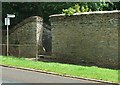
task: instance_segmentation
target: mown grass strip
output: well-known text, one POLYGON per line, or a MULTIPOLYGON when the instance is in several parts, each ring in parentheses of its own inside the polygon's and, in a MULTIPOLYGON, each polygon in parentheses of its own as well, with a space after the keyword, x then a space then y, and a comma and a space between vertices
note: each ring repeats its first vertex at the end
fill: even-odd
POLYGON ((83 77, 85 78, 89 78, 101 80, 107 81, 114 82, 118 83, 118 72, 119 70, 108 69, 104 68, 100 68, 93 66, 89 67, 87 66, 73 65, 69 64, 65 64, 50 62, 34 61, 27 60, 23 58, 18 58, 10 56, 8 57, 4 56, 0 56, 1 62, 0 60, 0 64, 2 64, 10 66, 23 67, 28 68, 32 68, 34 69, 48 71, 53 72, 61 74, 65 74, 73 76, 83 77))

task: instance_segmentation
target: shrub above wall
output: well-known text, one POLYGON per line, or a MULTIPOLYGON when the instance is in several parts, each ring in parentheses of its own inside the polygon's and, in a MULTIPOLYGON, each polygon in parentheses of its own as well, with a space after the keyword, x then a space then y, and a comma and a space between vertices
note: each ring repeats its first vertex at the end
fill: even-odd
POLYGON ((119 25, 118 23, 120 19, 120 11, 99 11, 97 12, 88 12, 77 14, 75 14, 69 17, 62 14, 51 15, 50 18, 52 29, 52 52, 54 57, 59 60, 65 62, 77 64, 95 65, 97 66, 113 68, 118 68, 118 31, 119 25))
MULTIPOLYGON (((120 2, 109 2, 106 0, 101 0, 103 1, 107 1, 108 2, 104 2, 99 2, 100 1, 98 0, 98 2, 34 2, 35 3, 31 2, 2 2, 2 19, 4 24, 4 18, 6 18, 6 14, 8 13, 13 14, 13 12, 16 16, 12 21, 11 19, 11 24, 10 28, 12 28, 17 24, 23 20, 31 16, 39 16, 43 17, 44 22, 48 24, 50 24, 49 19, 49 15, 55 14, 62 13, 63 8, 64 9, 68 9, 66 8, 72 7, 76 4, 79 4, 81 8, 83 6, 87 7, 86 6, 86 5, 93 11, 105 11, 109 10, 107 11, 114 10, 120 10, 120 2)), ((5 27, 3 26, 3 28, 7 28, 5 27)), ((113 0, 109 0, 110 1, 111 1, 113 0)))

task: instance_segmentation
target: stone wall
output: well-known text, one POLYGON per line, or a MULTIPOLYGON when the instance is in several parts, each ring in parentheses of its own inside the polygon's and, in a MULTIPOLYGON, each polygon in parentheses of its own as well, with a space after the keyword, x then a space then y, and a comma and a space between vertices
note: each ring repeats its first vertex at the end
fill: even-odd
MULTIPOLYGON (((9 54, 13 56, 26 57, 34 57, 40 55, 46 54, 47 55, 51 55, 51 30, 50 32, 51 27, 48 25, 44 23, 43 24, 43 19, 41 17, 37 16, 34 16, 30 17, 24 20, 18 24, 8 32, 10 33, 9 36, 9 54)), ((2 55, 6 55, 6 30, 3 30, 3 36, 2 51, 2 55)))
POLYGON ((51 15, 50 17, 52 32, 52 51, 54 58, 64 62, 64 61, 69 63, 80 64, 94 65, 103 67, 116 68, 118 67, 118 32, 120 16, 120 11, 103 11, 99 12, 88 12, 74 15, 69 17, 62 14, 55 15, 51 15))
POLYGON ((30 17, 26 19, 20 23, 10 30, 9 39, 9 54, 13 56, 28 57, 34 57, 43 52, 44 52, 43 50, 42 41, 43 25, 43 20, 42 18, 37 16, 32 16, 34 17, 30 17))

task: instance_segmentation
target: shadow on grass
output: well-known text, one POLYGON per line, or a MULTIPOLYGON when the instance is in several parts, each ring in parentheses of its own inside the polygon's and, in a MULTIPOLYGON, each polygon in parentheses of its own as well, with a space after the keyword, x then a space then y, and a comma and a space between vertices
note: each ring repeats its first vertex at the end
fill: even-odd
MULTIPOLYGON (((117 68, 112 68, 105 66, 107 67, 103 66, 101 66, 94 64, 96 63, 88 62, 84 62, 86 61, 80 62, 74 62, 68 59, 64 59, 54 58, 50 56, 41 56, 43 57, 39 57, 37 60, 38 61, 46 62, 49 63, 53 63, 51 62, 56 63, 67 64, 76 65, 80 66, 78 65, 83 66, 92 67, 93 66, 101 68, 109 69, 118 70, 120 69, 119 67, 117 68)), ((34 58, 28 58, 26 59, 35 61, 36 59, 34 58)), ((102 62, 101 61, 101 63, 102 63, 102 62)))

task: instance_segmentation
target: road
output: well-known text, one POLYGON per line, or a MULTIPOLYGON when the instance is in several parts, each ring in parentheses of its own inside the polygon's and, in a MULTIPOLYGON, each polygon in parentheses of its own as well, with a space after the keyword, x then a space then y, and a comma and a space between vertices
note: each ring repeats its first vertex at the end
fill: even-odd
POLYGON ((0 67, 2 68, 2 82, 5 83, 99 83, 97 82, 89 81, 80 79, 76 79, 72 78, 63 77, 55 75, 48 74, 35 72, 29 71, 18 69, 4 67, 0 67))

